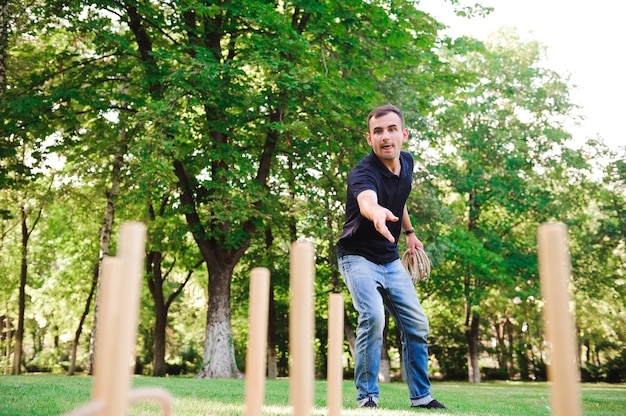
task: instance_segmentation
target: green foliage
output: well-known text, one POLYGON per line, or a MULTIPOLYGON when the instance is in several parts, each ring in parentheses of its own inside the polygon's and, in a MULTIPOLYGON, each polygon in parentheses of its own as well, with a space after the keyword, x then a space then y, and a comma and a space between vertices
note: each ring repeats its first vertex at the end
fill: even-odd
POLYGON ((431 366, 435 377, 442 377, 446 380, 465 380, 467 377, 467 344, 463 333, 463 329, 459 323, 459 317, 456 311, 459 305, 443 303, 437 300, 434 300, 424 305, 429 317, 431 329, 431 333, 429 336, 429 352, 436 360, 436 365, 431 366))

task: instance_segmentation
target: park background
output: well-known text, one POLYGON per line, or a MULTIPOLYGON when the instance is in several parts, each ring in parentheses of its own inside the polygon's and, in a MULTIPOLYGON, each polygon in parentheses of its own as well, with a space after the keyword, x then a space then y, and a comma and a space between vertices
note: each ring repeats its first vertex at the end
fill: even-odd
MULTIPOLYGON (((139 374, 232 378, 245 372, 248 282, 251 267, 266 266, 272 271, 268 356, 268 377, 288 377, 289 243, 303 237, 316 242, 316 376, 324 378, 328 293, 346 294, 345 373, 350 378, 356 316, 337 271, 334 245, 341 231, 346 176, 352 166, 367 153, 364 118, 373 106, 390 101, 403 109, 411 133, 407 148, 417 160, 409 213, 432 261, 432 278, 416 287, 431 321, 432 374, 435 379, 480 381, 486 379, 545 380, 549 357, 544 338, 536 252, 536 226, 548 220, 568 224, 572 262, 572 294, 582 381, 623 382, 626 374, 624 275, 626 220, 624 147, 607 145, 600 133, 574 138, 572 129, 585 115, 583 103, 573 100, 575 88, 567 73, 547 67, 545 46, 507 27, 485 39, 449 35, 439 21, 411 1, 267 2, 248 0, 233 2, 3 2, 0 65, 1 124, 0 199, 0 311, 2 372, 90 373, 93 359, 93 330, 97 323, 98 278, 102 256, 115 254, 117 226, 127 220, 140 220, 149 227, 135 370, 139 374)), ((383 379, 402 379, 397 332, 391 319, 386 336, 383 379)), ((447 5, 466 18, 478 19, 490 9, 452 1, 447 5)))

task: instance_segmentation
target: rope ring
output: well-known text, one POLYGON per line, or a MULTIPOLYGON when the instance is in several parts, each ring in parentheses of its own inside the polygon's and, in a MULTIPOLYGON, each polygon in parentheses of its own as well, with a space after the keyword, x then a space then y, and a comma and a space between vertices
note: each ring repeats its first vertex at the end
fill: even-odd
POLYGON ((407 272, 411 277, 413 284, 415 285, 421 281, 429 280, 428 279, 430 275, 431 267, 429 259, 424 250, 415 247, 415 255, 411 255, 408 249, 405 251, 402 257, 402 263, 407 272))

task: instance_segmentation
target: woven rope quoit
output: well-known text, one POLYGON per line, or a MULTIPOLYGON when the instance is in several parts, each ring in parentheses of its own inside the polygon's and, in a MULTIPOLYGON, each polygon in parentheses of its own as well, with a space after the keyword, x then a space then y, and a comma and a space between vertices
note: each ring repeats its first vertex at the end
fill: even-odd
POLYGON ((428 280, 430 275, 431 267, 429 259, 424 250, 417 248, 415 250, 415 255, 411 255, 409 250, 406 250, 403 255, 401 260, 403 265, 411 277, 413 284, 415 285, 422 281, 428 280))

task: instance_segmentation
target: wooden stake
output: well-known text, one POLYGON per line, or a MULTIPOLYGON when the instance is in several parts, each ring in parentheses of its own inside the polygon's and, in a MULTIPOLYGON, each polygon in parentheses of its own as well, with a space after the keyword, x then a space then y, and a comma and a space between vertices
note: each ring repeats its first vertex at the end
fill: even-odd
POLYGON ((328 323, 328 352, 327 375, 327 398, 328 416, 340 416, 342 407, 343 394, 343 371, 342 362, 343 350, 344 306, 344 299, 342 295, 338 293, 330 294, 329 300, 328 323))
POLYGON ((578 366, 576 356, 576 338, 574 321, 569 309, 570 298, 568 288, 571 272, 571 266, 568 248, 566 226, 561 223, 545 223, 540 226, 538 232, 539 270, 542 294, 545 302, 544 311, 544 320, 546 328, 547 339, 550 350, 550 364, 548 368, 548 377, 551 382, 551 397, 553 416, 578 416, 582 415, 580 395, 578 384, 578 366))
POLYGON ((101 314, 97 325, 96 349, 91 402, 70 412, 65 416, 126 416, 129 404, 137 401, 154 400, 160 403, 162 410, 162 416, 169 416, 171 412, 172 395, 166 390, 158 388, 143 388, 131 390, 135 356, 140 295, 145 253, 146 226, 138 222, 128 222, 121 225, 119 233, 119 245, 117 257, 103 257, 101 284, 100 308, 101 314))
POLYGON ((290 373, 290 400, 293 407, 293 416, 299 416, 310 415, 312 410, 314 392, 313 388, 314 372, 314 305, 313 301, 315 268, 314 247, 310 241, 298 241, 292 243, 290 255, 290 285, 291 289, 289 331, 290 373))
POLYGON ((93 399, 97 401, 104 400, 104 410, 99 414, 109 416, 122 416, 127 414, 129 394, 132 384, 132 375, 134 367, 140 293, 145 253, 146 226, 138 222, 128 222, 120 225, 118 254, 116 258, 103 258, 102 295, 102 308, 103 314, 98 328, 93 387, 93 399))
MULTIPOLYGON (((111 364, 114 359, 114 351, 116 347, 117 338, 116 334, 119 311, 118 299, 117 295, 121 290, 121 279, 119 278, 121 269, 121 261, 114 257, 103 257, 102 262, 102 274, 100 282, 101 295, 100 300, 100 315, 98 320, 94 361, 94 379, 92 385, 92 400, 107 403, 111 400, 113 393, 112 389, 115 379, 115 369, 111 364)), ((98 414, 106 414, 103 412, 98 414)))
POLYGON ((254 268, 251 272, 249 294, 249 326, 246 365, 245 395, 246 399, 246 416, 262 416, 265 393, 265 385, 267 342, 270 275, 269 270, 265 268, 254 268))

